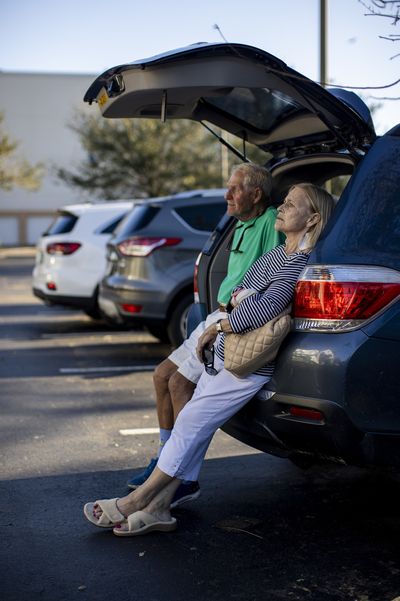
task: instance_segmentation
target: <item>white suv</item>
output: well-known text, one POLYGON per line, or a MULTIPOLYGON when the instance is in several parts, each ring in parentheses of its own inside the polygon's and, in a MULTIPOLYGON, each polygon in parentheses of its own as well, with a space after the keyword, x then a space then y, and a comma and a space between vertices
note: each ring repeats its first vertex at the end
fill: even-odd
POLYGON ((48 304, 56 304, 83 309, 90 317, 99 318, 97 300, 99 283, 104 273, 106 263, 105 254, 106 245, 117 225, 134 206, 134 201, 110 201, 96 204, 86 203, 66 206, 59 209, 56 218, 37 243, 36 263, 33 272, 33 294, 48 304))

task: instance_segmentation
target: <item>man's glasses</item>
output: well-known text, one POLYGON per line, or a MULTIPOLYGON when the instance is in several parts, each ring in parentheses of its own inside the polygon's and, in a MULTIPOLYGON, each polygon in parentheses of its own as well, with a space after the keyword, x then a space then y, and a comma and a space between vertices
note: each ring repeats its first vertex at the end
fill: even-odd
POLYGON ((231 237, 227 246, 226 250, 232 253, 242 253, 244 252, 240 249, 245 233, 252 228, 255 224, 260 215, 258 215, 254 220, 252 224, 248 225, 246 228, 245 224, 242 228, 242 232, 238 241, 236 245, 236 248, 232 248, 233 238, 233 236, 231 237))
POLYGON ((205 347, 204 347, 202 351, 202 358, 205 368, 206 373, 209 375, 213 376, 217 375, 218 371, 215 369, 214 364, 214 347, 209 348, 205 347))

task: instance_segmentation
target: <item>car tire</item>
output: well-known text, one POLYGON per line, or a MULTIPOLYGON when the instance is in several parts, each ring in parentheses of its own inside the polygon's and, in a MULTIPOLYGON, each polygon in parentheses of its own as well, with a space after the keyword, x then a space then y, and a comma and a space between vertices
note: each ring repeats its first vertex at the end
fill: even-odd
POLYGON ((102 318, 102 316, 100 310, 96 308, 92 308, 94 309, 88 309, 84 310, 84 313, 89 317, 94 320, 101 320, 102 318))
POLYGON ((168 337, 171 344, 174 348, 178 347, 186 337, 186 324, 188 312, 190 307, 193 302, 193 293, 186 293, 184 296, 177 300, 172 309, 172 310, 167 328, 168 337))
POLYGON ((166 326, 162 324, 146 324, 147 329, 150 333, 150 334, 156 338, 162 343, 170 344, 170 341, 166 326))
POLYGON ((90 308, 84 309, 84 313, 91 318, 95 320, 100 320, 102 319, 102 315, 98 304, 98 294, 99 290, 98 286, 97 286, 93 294, 93 295, 90 308))

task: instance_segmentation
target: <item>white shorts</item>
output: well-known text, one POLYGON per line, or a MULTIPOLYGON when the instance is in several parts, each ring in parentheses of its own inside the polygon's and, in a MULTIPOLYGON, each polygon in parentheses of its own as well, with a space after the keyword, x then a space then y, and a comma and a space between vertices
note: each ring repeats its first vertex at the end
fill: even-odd
POLYGON ((201 322, 184 342, 168 356, 168 359, 178 366, 178 372, 188 380, 196 384, 204 371, 204 367, 203 363, 199 361, 196 354, 196 350, 199 338, 204 331, 206 327, 217 321, 226 317, 226 313, 219 310, 217 310, 208 315, 205 321, 201 322))

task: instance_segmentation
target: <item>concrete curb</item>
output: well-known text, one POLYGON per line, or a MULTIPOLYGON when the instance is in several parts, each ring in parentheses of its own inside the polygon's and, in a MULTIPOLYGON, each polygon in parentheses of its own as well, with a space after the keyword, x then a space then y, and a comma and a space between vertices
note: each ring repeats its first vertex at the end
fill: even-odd
POLYGON ((3 259, 12 257, 19 258, 34 257, 36 254, 36 246, 30 247, 6 247, 0 248, 0 259, 3 259))

